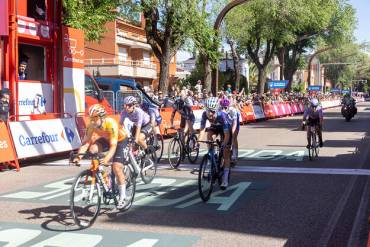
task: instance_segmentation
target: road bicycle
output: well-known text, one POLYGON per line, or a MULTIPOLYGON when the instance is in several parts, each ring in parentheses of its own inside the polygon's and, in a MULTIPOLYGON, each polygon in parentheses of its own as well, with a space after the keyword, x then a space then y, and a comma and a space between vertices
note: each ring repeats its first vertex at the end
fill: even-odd
MULTIPOLYGON (((156 160, 157 164, 161 159, 163 154, 164 146, 164 140, 162 135, 160 134, 154 134, 154 132, 152 132, 149 136, 147 140, 147 143, 149 147, 154 147, 155 152, 156 156, 156 160)), ((155 159, 152 156, 153 160, 155 159)))
POLYGON ((316 156, 316 159, 319 155, 320 148, 318 132, 317 131, 316 126, 307 126, 305 123, 302 128, 304 129, 304 127, 310 128, 310 132, 309 135, 311 140, 311 144, 308 149, 308 152, 309 158, 312 162, 316 156))
MULTIPOLYGON (((197 141, 200 143, 204 143, 208 144, 209 148, 208 147, 208 152, 203 158, 200 164, 198 176, 198 188, 201 199, 205 202, 209 200, 217 180, 219 187, 222 183, 223 171, 223 161, 224 163, 223 154, 223 148, 219 139, 215 141, 197 141)), ((230 179, 230 172, 229 177, 230 179)))
MULTIPOLYGON (((99 213, 102 200, 106 205, 110 205, 112 200, 117 208, 119 197, 119 192, 116 180, 112 168, 109 174, 104 171, 104 166, 99 162, 105 155, 100 153, 97 154, 88 154, 84 157, 92 159, 90 168, 81 172, 76 178, 71 189, 70 202, 71 213, 76 225, 82 228, 86 228, 92 225, 99 213)), ((155 176, 157 167, 155 162, 151 158, 151 154, 146 154, 142 148, 134 142, 132 138, 129 138, 128 143, 123 152, 126 165, 124 165, 123 170, 126 182, 126 201, 129 203, 120 211, 127 211, 132 205, 134 198, 136 187, 136 178, 140 175, 144 183, 151 183, 155 176)), ((69 161, 71 161, 81 154, 72 154, 69 161)))
POLYGON ((186 155, 191 163, 195 163, 197 161, 199 154, 199 144, 197 138, 197 137, 194 133, 190 134, 189 135, 189 131, 185 136, 184 141, 181 137, 182 133, 181 134, 180 129, 171 128, 167 128, 166 127, 165 132, 166 134, 168 129, 174 129, 176 130, 176 134, 174 136, 171 140, 168 147, 168 159, 171 167, 175 169, 177 169, 182 161, 186 158, 186 155))
MULTIPOLYGON (((86 158, 91 159, 91 163, 90 168, 79 173, 76 177, 71 188, 70 199, 70 208, 72 217, 76 225, 82 228, 90 227, 95 221, 100 211, 102 202, 106 205, 110 205, 113 199, 114 206, 117 206, 119 201, 119 191, 112 168, 109 173, 104 170, 104 166, 99 162, 105 155, 101 153, 93 154, 88 153, 83 156, 86 158)), ((126 200, 129 203, 123 208, 119 210, 123 211, 127 211, 132 205, 134 199, 136 187, 136 178, 138 173, 136 173, 134 168, 130 163, 124 167, 123 170, 125 176, 126 186, 126 200)), ((70 156, 70 162, 76 157, 82 155, 77 153, 70 156)))

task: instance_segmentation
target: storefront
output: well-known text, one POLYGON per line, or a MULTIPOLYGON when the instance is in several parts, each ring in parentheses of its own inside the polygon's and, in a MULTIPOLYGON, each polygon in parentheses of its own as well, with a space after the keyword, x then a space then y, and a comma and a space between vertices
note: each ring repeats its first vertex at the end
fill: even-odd
POLYGON ((0 17, 5 20, 0 20, 0 31, 7 32, 6 36, 2 36, 0 52, 0 62, 3 69, 1 75, 3 87, 9 87, 12 93, 11 102, 11 115, 22 115, 37 114, 53 112, 60 112, 59 93, 58 77, 61 77, 58 73, 58 30, 60 30, 60 1, 56 0, 20 0, 16 1, 0 0, 0 17))

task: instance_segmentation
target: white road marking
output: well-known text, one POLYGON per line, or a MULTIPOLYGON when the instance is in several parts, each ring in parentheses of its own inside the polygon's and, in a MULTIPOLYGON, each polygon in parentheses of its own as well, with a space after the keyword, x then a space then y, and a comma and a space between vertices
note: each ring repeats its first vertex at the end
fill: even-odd
POLYGON ((142 239, 134 243, 127 246, 128 247, 151 247, 155 245, 159 240, 157 239, 142 239))
MULTIPOLYGON (((250 173, 248 172, 259 173, 281 173, 304 174, 312 174, 333 175, 359 175, 370 176, 370 169, 351 169, 329 168, 309 168, 287 167, 268 167, 246 166, 238 166, 232 169, 233 172, 250 173)), ((199 168, 199 165, 195 164, 180 164, 179 169, 184 170, 191 170, 199 168)), ((160 164, 157 168, 164 169, 168 169, 169 165, 164 164, 160 164)))

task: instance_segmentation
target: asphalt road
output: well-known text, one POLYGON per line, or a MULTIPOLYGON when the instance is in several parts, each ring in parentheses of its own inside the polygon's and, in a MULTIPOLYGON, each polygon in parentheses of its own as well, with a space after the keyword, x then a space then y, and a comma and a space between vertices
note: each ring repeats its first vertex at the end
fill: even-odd
POLYGON ((341 117, 339 107, 325 111, 324 130, 324 145, 317 160, 311 161, 307 157, 305 132, 300 131, 301 116, 290 117, 249 124, 241 127, 239 138, 240 151, 238 165, 233 169, 229 188, 225 191, 216 190, 207 204, 200 201, 197 189, 197 173, 193 171, 197 166, 185 161, 178 170, 170 170, 165 158, 161 163, 157 178, 149 185, 138 184, 134 205, 128 212, 120 213, 109 207, 104 209, 93 226, 85 230, 77 230, 70 217, 68 203, 70 185, 74 175, 88 166, 76 167, 68 166, 66 160, 45 160, 24 165, 20 172, 6 171, 0 173, 0 246, 244 246, 340 246, 355 247, 366 246, 369 231, 367 221, 370 211, 369 201, 370 197, 370 158, 368 154, 370 143, 368 135, 370 128, 370 103, 360 103, 358 107, 358 114, 349 124, 341 117))

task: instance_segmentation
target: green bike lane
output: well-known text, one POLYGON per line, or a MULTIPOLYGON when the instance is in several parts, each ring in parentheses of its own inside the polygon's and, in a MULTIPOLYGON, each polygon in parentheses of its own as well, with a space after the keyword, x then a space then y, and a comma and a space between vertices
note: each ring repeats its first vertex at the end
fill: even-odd
POLYGON ((99 246, 347 246, 354 230, 361 197, 364 193, 368 170, 362 169, 367 159, 366 150, 369 146, 368 140, 363 137, 368 130, 368 113, 364 108, 360 108, 358 118, 348 126, 343 123, 337 109, 328 110, 325 135, 325 145, 318 159, 311 163, 305 154, 302 159, 286 155, 292 152, 305 152, 305 143, 304 132, 298 131, 299 117, 275 120, 242 127, 240 138, 241 154, 245 153, 245 158, 240 159, 232 174, 230 187, 225 191, 216 190, 207 204, 200 201, 197 190, 197 173, 194 169, 197 165, 186 164, 180 166, 179 170, 168 169, 168 165, 162 163, 158 172, 158 177, 149 185, 138 184, 134 205, 128 212, 120 213, 110 207, 104 209, 91 229, 76 231, 69 214, 68 203, 69 189, 73 176, 86 167, 69 167, 63 160, 24 167, 20 173, 10 172, 0 173, 0 207, 4 209, 0 215, 0 247, 4 243, 3 236, 19 241, 27 236, 31 239, 22 246, 66 246, 64 240, 77 246, 78 240, 89 239, 83 243, 99 246), (22 229, 23 233, 14 235, 15 229, 22 229))

